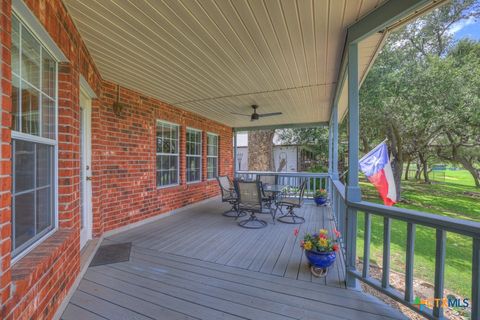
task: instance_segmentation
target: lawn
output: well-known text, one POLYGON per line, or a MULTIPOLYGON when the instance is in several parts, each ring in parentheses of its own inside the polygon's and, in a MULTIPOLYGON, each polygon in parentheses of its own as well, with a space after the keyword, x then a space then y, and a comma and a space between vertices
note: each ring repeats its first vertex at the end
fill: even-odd
MULTIPOLYGON (((402 181, 402 197, 403 201, 395 206, 405 208, 434 213, 456 218, 480 221, 480 190, 474 187, 473 180, 467 171, 463 170, 452 171, 446 170, 444 182, 436 182, 430 185, 415 181, 402 181)), ((447 251, 445 277, 445 287, 463 297, 471 297, 471 265, 472 243, 471 239, 447 232, 447 251)), ((417 225, 415 249, 414 275, 416 279, 421 279, 433 284, 434 280, 435 246, 435 230, 417 225)), ((405 261, 406 223, 393 220, 391 236, 391 268, 395 271, 404 273, 405 261)), ((371 262, 382 265, 383 240, 383 218, 372 217, 371 262)), ((375 202, 381 202, 378 198, 378 194, 372 185, 362 178, 361 185, 364 200, 375 202)), ((358 220, 359 234, 357 245, 357 254, 363 259, 363 235, 364 217, 361 213, 358 220)))

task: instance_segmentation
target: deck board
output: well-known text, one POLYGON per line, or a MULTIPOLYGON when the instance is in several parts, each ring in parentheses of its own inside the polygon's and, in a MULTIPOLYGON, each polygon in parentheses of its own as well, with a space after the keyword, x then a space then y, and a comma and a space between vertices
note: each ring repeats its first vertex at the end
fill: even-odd
POLYGON ((307 219, 303 225, 290 225, 277 222, 273 224, 270 215, 259 215, 269 223, 265 229, 251 230, 240 228, 235 220, 221 215, 227 206, 219 205, 219 199, 213 199, 174 215, 105 239, 105 243, 132 241, 131 261, 89 268, 63 314, 62 319, 246 319, 318 319, 320 314, 322 319, 399 319, 403 316, 378 300, 360 292, 345 289, 343 256, 339 255, 326 280, 312 277, 304 255, 293 232, 298 227, 301 235, 305 232, 315 232, 322 228, 332 229, 334 226, 329 208, 307 204, 298 212, 307 219))

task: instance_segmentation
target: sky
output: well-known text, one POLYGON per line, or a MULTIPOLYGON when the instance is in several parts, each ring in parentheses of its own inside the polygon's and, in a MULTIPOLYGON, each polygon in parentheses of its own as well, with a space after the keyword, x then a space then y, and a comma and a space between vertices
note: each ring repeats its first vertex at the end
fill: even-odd
POLYGON ((455 40, 465 39, 463 38, 469 38, 473 40, 480 40, 480 20, 476 20, 472 18, 468 19, 457 22, 459 23, 454 24, 450 30, 454 35, 455 40))

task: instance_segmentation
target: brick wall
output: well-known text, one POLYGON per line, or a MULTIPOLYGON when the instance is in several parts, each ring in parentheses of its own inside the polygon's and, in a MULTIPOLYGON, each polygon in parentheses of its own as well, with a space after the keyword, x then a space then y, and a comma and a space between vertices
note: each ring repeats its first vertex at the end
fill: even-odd
POLYGON ((10 159, 11 153, 11 148, 10 144, 11 140, 10 127, 11 98, 10 53, 10 34, 11 26, 10 5, 9 1, 2 0, 0 8, 0 54, 1 58, 0 79, 0 93, 1 97, 0 104, 0 200, 0 306, 3 306, 10 299, 11 277, 10 267, 11 233, 11 212, 10 207, 11 175, 11 163, 10 159))
POLYGON ((61 0, 24 0, 27 5, 69 60, 59 64, 58 103, 58 149, 59 230, 16 263, 11 265, 11 159, 11 72, 10 68, 11 26, 11 0, 0 0, 0 48, 1 52, 0 145, 0 319, 50 319, 74 282, 80 267, 79 237, 80 219, 79 195, 80 152, 79 78, 81 74, 100 98, 92 101, 92 203, 94 236, 99 236, 105 232, 219 194, 216 181, 206 181, 206 131, 219 134, 219 173, 232 175, 233 171, 232 146, 232 129, 202 117, 168 105, 125 88, 121 88, 122 101, 128 105, 119 117, 113 113, 112 104, 116 96, 116 85, 102 80, 73 22, 61 0), (162 119, 181 125, 181 182, 179 186, 162 189, 156 188, 155 119, 162 119), (187 126, 203 130, 203 174, 201 183, 185 184, 185 130, 187 126))
POLYGON ((174 107, 152 98, 147 97, 122 87, 120 89, 121 102, 129 105, 118 115, 114 114, 112 105, 116 98, 117 84, 104 81, 101 102, 93 106, 92 115, 92 161, 94 214, 94 235, 98 236, 103 232, 113 229, 217 195, 219 191, 216 180, 210 181, 206 180, 206 132, 219 134, 219 174, 233 175, 232 129, 203 117, 174 107), (158 189, 156 185, 156 119, 180 124, 180 185, 158 189), (185 138, 186 126, 203 130, 203 155, 202 182, 187 184, 185 172, 185 138))
POLYGON ((58 103, 59 123, 58 149, 59 171, 58 185, 59 189, 59 230, 12 266, 11 261, 11 210, 10 206, 11 172, 11 131, 11 71, 10 67, 11 59, 10 53, 11 41, 11 0, 0 0, 1 5, 0 26, 0 43, 2 61, 1 72, 1 107, 0 175, 0 319, 50 319, 65 296, 78 274, 80 265, 79 236, 79 74, 83 75, 95 91, 100 94, 101 85, 100 76, 71 18, 60 0, 30 0, 24 1, 70 61, 59 65, 58 103))

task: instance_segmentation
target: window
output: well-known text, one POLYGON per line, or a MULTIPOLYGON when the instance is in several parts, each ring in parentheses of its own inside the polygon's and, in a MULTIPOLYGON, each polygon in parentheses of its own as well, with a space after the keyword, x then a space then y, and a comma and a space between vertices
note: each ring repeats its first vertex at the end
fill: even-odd
POLYGON ((207 179, 213 179, 217 177, 218 175, 218 136, 214 134, 208 133, 207 136, 207 179))
POLYGON ((157 135, 156 133, 157 141, 157 162, 156 166, 157 172, 157 187, 163 187, 178 184, 179 180, 179 126, 171 123, 161 121, 157 121, 157 135))
POLYGON ((202 132, 198 130, 194 129, 187 128, 186 133, 186 176, 187 182, 196 182, 201 180, 201 171, 202 161, 201 163, 202 155, 202 132))
POLYGON ((56 134, 56 118, 57 94, 56 90, 57 72, 57 63, 50 54, 19 19, 13 14, 12 19, 12 62, 12 156, 13 160, 12 199, 12 253, 14 257, 23 252, 55 228, 56 223, 55 186, 56 177, 55 168, 57 139, 56 134))

